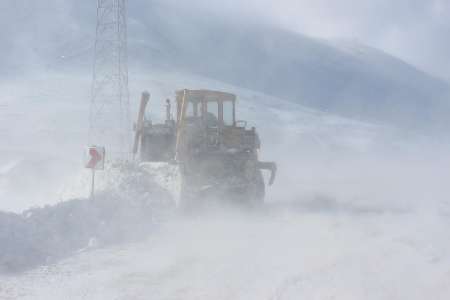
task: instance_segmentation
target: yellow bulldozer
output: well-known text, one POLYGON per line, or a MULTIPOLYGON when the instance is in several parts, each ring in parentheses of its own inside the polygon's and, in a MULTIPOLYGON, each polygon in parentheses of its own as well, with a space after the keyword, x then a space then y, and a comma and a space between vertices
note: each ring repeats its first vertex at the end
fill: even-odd
POLYGON ((176 91, 176 118, 172 117, 170 100, 166 100, 166 119, 164 123, 154 124, 145 118, 145 111, 150 98, 150 94, 145 91, 142 95, 138 117, 135 127, 135 137, 133 149, 133 154, 142 162, 165 162, 178 164, 181 177, 180 205, 185 207, 217 200, 250 205, 257 205, 263 203, 265 194, 265 185, 262 170, 271 171, 268 182, 271 186, 275 179, 277 167, 274 162, 260 162, 258 158, 258 151, 260 147, 260 139, 254 127, 247 129, 247 122, 236 120, 236 95, 224 92, 205 90, 185 90, 176 91))

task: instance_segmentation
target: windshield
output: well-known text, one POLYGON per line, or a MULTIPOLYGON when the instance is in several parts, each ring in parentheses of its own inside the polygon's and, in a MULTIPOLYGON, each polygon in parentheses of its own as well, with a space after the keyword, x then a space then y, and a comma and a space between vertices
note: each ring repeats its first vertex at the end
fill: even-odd
POLYGON ((217 102, 208 102, 207 105, 207 111, 206 118, 206 122, 209 127, 217 127, 218 125, 219 116, 218 111, 219 113, 219 107, 217 102))
POLYGON ((229 126, 233 126, 234 124, 234 103, 231 101, 224 101, 223 104, 223 117, 224 125, 229 126))

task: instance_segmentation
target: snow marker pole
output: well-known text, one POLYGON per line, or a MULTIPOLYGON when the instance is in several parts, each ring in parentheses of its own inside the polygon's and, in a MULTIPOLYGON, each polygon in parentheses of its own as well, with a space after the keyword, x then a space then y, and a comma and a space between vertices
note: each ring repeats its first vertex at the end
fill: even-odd
POLYGON ((93 168, 92 171, 92 176, 91 187, 90 196, 90 200, 94 200, 94 196, 95 182, 95 168, 93 168))

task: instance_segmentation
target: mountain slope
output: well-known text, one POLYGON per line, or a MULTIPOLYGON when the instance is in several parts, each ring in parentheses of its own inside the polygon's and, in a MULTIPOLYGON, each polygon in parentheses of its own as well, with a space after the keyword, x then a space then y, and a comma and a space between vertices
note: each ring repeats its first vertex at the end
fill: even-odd
POLYGON ((445 116, 450 110, 447 99, 450 90, 448 84, 380 51, 362 46, 363 51, 352 52, 337 46, 333 43, 312 38, 263 24, 245 23, 240 20, 217 20, 209 16, 181 14, 173 16, 164 13, 153 15, 149 9, 151 16, 136 19, 145 38, 131 35, 131 61, 148 62, 155 66, 168 66, 174 69, 181 69, 205 76, 320 109, 363 120, 388 122, 405 127, 421 128, 430 125, 448 124, 445 116))
MULTIPOLYGON (((129 3, 129 64, 146 69, 181 70, 260 92, 318 109, 368 121, 387 122, 409 129, 444 128, 450 125, 447 116, 450 112, 449 98, 450 90, 448 83, 431 76, 398 59, 380 51, 360 45, 338 43, 312 38, 251 19, 229 15, 217 15, 204 8, 166 1, 157 0, 149 1, 137 0, 129 3)), ((91 70, 95 20, 95 5, 89 1, 51 0, 45 10, 37 5, 30 6, 24 1, 9 1, 3 4, 2 22, 8 25, 1 29, 3 45, 1 63, 13 71, 39 64, 46 68, 61 69, 67 72, 77 68, 91 70)))

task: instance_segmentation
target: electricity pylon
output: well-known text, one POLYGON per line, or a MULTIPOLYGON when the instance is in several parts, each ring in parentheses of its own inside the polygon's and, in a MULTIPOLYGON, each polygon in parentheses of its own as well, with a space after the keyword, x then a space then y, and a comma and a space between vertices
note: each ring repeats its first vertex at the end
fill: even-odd
POLYGON ((127 0, 97 0, 97 18, 95 48, 90 113, 89 143, 93 145, 106 146, 108 158, 121 159, 127 159, 130 152, 131 130, 129 100, 127 54, 127 0))

